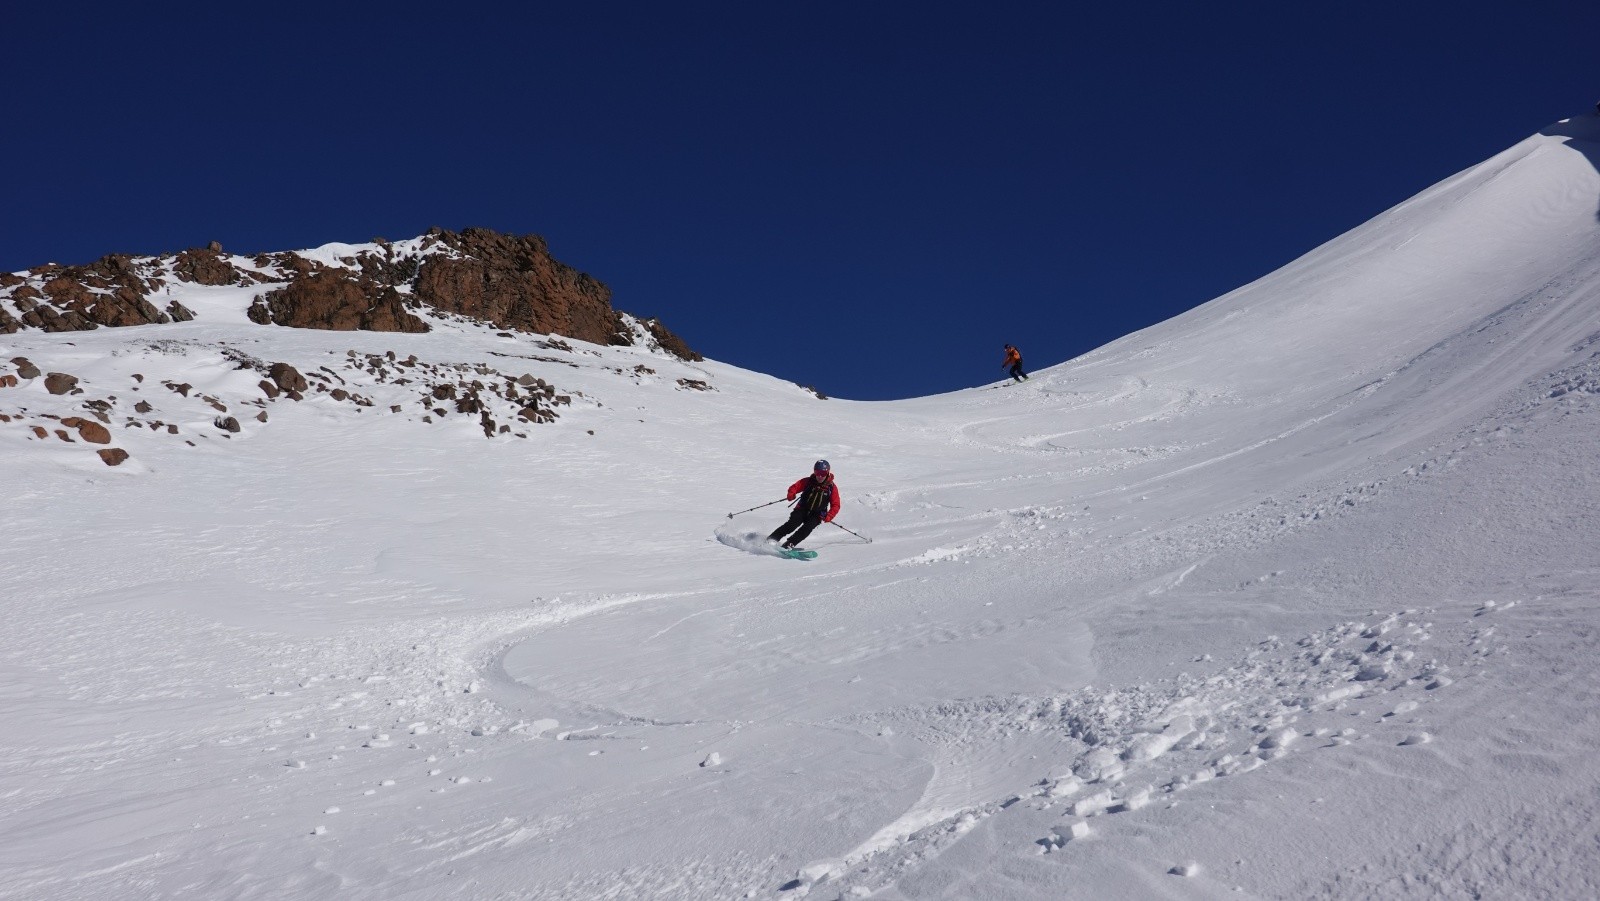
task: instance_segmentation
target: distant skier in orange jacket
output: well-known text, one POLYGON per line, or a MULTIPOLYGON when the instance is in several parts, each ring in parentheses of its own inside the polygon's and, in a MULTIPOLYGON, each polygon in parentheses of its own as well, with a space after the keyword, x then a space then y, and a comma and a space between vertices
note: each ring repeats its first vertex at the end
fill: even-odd
POLYGON ((1004 345, 1005 357, 1002 368, 1008 369, 1014 380, 1019 382, 1030 378, 1022 369, 1022 357, 1018 349, 1008 343, 1004 345))

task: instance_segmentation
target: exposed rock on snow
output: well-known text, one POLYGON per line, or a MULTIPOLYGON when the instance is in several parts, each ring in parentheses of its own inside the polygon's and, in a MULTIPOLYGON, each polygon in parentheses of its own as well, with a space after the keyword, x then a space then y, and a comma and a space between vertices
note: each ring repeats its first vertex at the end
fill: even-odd
POLYGON ((394 287, 378 283, 366 277, 329 269, 316 272, 294 279, 286 286, 260 295, 247 311, 251 321, 262 324, 341 331, 426 332, 429 328, 426 322, 406 309, 405 301, 394 287))
POLYGON ((541 236, 510 236, 472 227, 457 233, 436 228, 415 240, 340 247, 334 251, 261 253, 252 258, 224 254, 217 242, 167 257, 135 257, 113 254, 86 266, 44 266, 18 274, 0 274, 0 335, 30 328, 53 332, 192 321, 197 313, 177 300, 164 297, 175 284, 217 288, 261 286, 245 310, 251 322, 300 328, 419 333, 431 328, 424 316, 460 318, 533 334, 556 334, 597 344, 634 345, 644 343, 688 362, 702 359, 657 319, 634 320, 612 308, 610 290, 599 281, 552 258, 541 236), (159 311, 151 299, 161 294, 168 312, 159 311))

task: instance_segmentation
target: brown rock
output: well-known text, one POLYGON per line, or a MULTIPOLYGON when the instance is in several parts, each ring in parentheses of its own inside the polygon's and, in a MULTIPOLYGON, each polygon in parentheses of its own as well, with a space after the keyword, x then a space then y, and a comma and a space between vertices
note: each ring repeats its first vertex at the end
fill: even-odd
POLYGON ((19 384, 18 378, 15 375, 7 374, 0 377, 0 387, 4 387, 8 388, 15 387, 19 384))
POLYGON ((405 300, 394 288, 367 277, 352 278, 341 272, 326 270, 295 278, 289 285, 258 297, 248 312, 249 319, 258 323, 303 328, 421 333, 430 330, 425 322, 405 309, 405 300))
POLYGON ((211 286, 223 286, 241 281, 240 273, 221 253, 220 243, 213 242, 209 248, 185 250, 176 255, 173 266, 174 274, 182 281, 211 286))
POLYGON ((242 429, 241 425, 235 417, 229 416, 227 417, 217 417, 214 421, 214 425, 218 428, 227 432, 234 433, 239 433, 242 429))
POLYGON ((129 455, 125 450, 118 448, 101 449, 97 452, 103 461, 109 466, 116 466, 128 459, 129 455))
POLYGON ((662 349, 685 361, 698 362, 703 361, 703 356, 694 351, 678 336, 670 331, 657 319, 648 319, 640 321, 655 339, 662 349))
POLYGON ((48 430, 40 426, 33 426, 32 430, 37 438, 44 439, 48 438, 49 434, 48 430))
POLYGON ((309 389, 309 384, 303 375, 293 366, 287 363, 273 363, 269 369, 269 376, 279 389, 287 393, 302 392, 309 389))
POLYGON ((76 426, 80 438, 88 443, 107 444, 112 440, 109 432, 101 423, 87 420, 81 420, 76 426))
MULTIPOLYGON (((435 228, 422 238, 422 256, 385 241, 375 241, 379 249, 350 255, 333 267, 292 253, 256 254, 255 265, 282 274, 275 275, 235 266, 217 242, 160 259, 111 254, 87 266, 42 266, 20 275, 2 273, 14 309, 0 309, 0 335, 28 328, 54 332, 193 320, 195 314, 176 301, 155 296, 171 279, 203 285, 266 284, 269 288, 247 311, 256 323, 320 329, 425 332, 430 326, 413 311, 423 306, 488 322, 509 337, 517 330, 556 334, 602 344, 632 344, 637 339, 620 314, 612 308, 610 290, 596 279, 552 258, 544 239, 536 235, 510 236, 470 227, 458 233, 435 228), (167 300, 163 310, 152 301, 167 300)), ((689 360, 699 357, 655 320, 640 320, 661 348, 689 360)))
POLYGON ((112 294, 99 296, 88 312, 89 319, 96 324, 111 327, 121 327, 165 323, 170 319, 148 301, 138 289, 121 285, 112 294))
POLYGON ((153 409, 152 405, 145 401, 136 402, 134 409, 139 413, 144 414, 149 413, 153 409))
POLYGON ((10 362, 17 367, 18 371, 17 376, 22 379, 34 379, 40 377, 41 371, 30 361, 26 358, 22 357, 12 358, 10 362))
POLYGON ((118 326, 164 323, 169 319, 149 302, 148 296, 160 283, 154 267, 147 263, 136 263, 129 255, 111 254, 87 266, 45 266, 32 271, 41 281, 39 291, 28 284, 18 288, 14 298, 26 292, 30 305, 22 317, 23 324, 49 331, 87 330, 103 325, 118 326))
POLYGON ((483 229, 469 228, 458 234, 436 229, 428 234, 459 252, 459 256, 432 256, 423 261, 418 270, 413 294, 421 301, 440 310, 486 321, 498 328, 561 335, 600 344, 629 344, 620 314, 611 308, 611 292, 603 283, 552 258, 543 238, 536 235, 517 237, 502 235, 483 229))
POLYGON ((63 373, 51 372, 45 377, 45 388, 51 395, 62 395, 68 393, 77 386, 78 380, 75 376, 63 373))

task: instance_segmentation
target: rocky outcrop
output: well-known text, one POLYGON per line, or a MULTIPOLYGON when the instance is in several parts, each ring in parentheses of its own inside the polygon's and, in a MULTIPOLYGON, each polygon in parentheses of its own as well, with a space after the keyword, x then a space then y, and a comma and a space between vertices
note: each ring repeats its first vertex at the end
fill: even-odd
POLYGON ((513 237, 471 227, 458 234, 434 228, 428 235, 456 252, 427 257, 418 270, 414 291, 418 299, 438 310, 488 322, 499 328, 560 335, 599 344, 629 344, 621 316, 611 306, 611 293, 603 283, 552 258, 544 239, 536 235, 513 237))
POLYGON ((640 321, 662 349, 685 361, 694 362, 703 361, 703 356, 694 351, 678 336, 670 331, 656 319, 649 319, 640 321))
POLYGON ((249 319, 260 324, 274 324, 293 327, 347 331, 359 330, 418 333, 429 331, 429 325, 406 309, 404 300, 393 287, 382 285, 365 276, 354 278, 335 270, 323 270, 296 279, 286 286, 259 297, 248 311, 249 319))
POLYGON ((174 259, 173 272, 180 280, 208 286, 219 286, 248 281, 223 255, 221 245, 213 241, 206 249, 195 248, 179 252, 174 259))
MULTIPOLYGON (((633 345, 642 335, 612 304, 611 291, 600 281, 553 258, 544 239, 537 235, 510 236, 475 227, 456 233, 436 227, 417 240, 396 244, 382 239, 331 262, 324 257, 313 260, 291 253, 260 254, 250 258, 225 254, 218 243, 162 257, 107 256, 87 266, 43 266, 20 274, 0 273, 0 335, 30 328, 54 332, 189 321, 195 314, 174 299, 156 296, 173 281, 210 286, 263 284, 247 314, 255 323, 314 329, 419 332, 429 330, 424 316, 462 317, 504 330, 559 336, 599 344, 633 345)), ((702 358, 657 320, 641 320, 656 346, 687 361, 702 358)))
POLYGON ((128 255, 107 255, 86 267, 49 266, 29 271, 32 278, 13 288, 10 295, 23 326, 54 332, 94 329, 101 326, 122 326, 166 323, 171 319, 146 299, 160 285, 128 255))

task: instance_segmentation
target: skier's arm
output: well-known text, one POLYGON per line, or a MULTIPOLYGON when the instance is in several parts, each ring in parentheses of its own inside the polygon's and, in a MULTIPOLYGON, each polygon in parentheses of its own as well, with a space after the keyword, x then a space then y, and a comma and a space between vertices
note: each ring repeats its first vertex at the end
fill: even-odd
POLYGON ((830 484, 830 505, 828 513, 824 520, 831 523, 840 509, 840 497, 836 485, 830 484))

